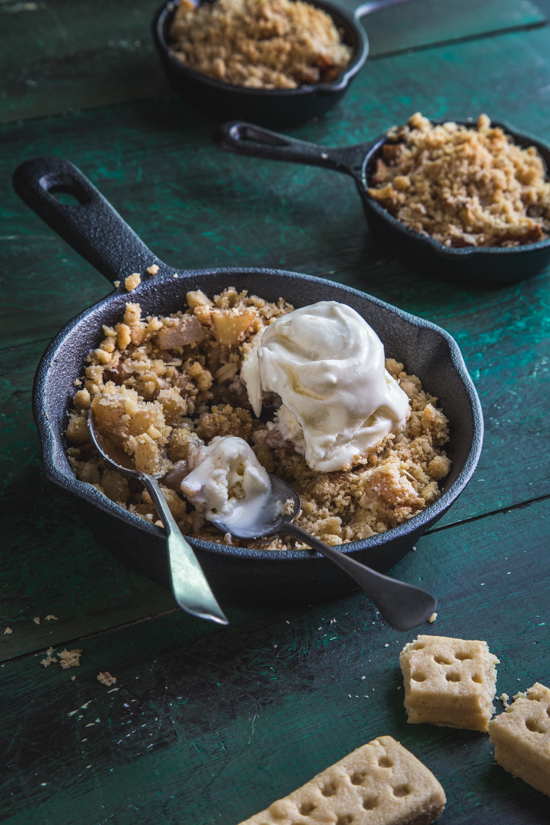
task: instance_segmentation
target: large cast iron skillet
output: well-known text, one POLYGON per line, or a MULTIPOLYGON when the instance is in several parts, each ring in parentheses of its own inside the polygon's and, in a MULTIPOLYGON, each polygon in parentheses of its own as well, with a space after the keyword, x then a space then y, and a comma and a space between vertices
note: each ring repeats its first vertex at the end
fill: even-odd
MULTIPOLYGON (((383 135, 374 141, 343 148, 332 148, 310 143, 263 129, 251 124, 237 121, 222 124, 214 138, 222 149, 238 154, 324 167, 349 174, 354 179, 363 205, 365 216, 374 237, 394 256, 420 272, 464 284, 495 286, 514 282, 538 275, 550 262, 550 237, 535 243, 510 248, 490 247, 449 248, 431 237, 411 229, 394 217, 368 194, 369 182, 387 136, 383 135)), ((495 122, 493 126, 500 126, 520 147, 536 146, 548 170, 550 166, 550 146, 538 139, 512 129, 509 125, 495 122)), ((470 120, 457 122, 466 126, 476 125, 470 120)))
MULTIPOLYGON (((353 52, 349 65, 336 79, 330 82, 301 86, 295 89, 261 89, 236 86, 211 78, 183 64, 170 50, 170 30, 179 0, 171 0, 161 6, 155 15, 152 25, 153 38, 168 80, 176 91, 192 105, 209 115, 222 120, 240 118, 262 125, 276 127, 300 123, 322 115, 339 101, 367 59, 369 45, 365 30, 359 21, 363 16, 408 0, 369 0, 360 3, 352 14, 344 7, 329 0, 309 0, 311 4, 330 14, 341 33, 343 42, 352 48, 353 52)), ((205 0, 194 0, 196 6, 202 5, 205 0)))
MULTIPOLYGON (((479 401, 456 343, 444 330, 353 289, 313 277, 278 270, 226 268, 195 271, 174 270, 156 258, 85 176, 68 161, 55 158, 26 161, 14 173, 14 187, 23 200, 47 223, 111 282, 137 271, 143 273, 143 283, 130 294, 122 286, 71 321, 52 341, 41 361, 35 379, 33 409, 42 447, 44 468, 48 478, 77 501, 93 533, 114 555, 141 573, 165 585, 170 585, 164 531, 125 511, 88 484, 76 480, 66 459, 64 439, 68 407, 75 391, 74 382, 82 373, 85 357, 102 339, 101 324, 113 325, 121 319, 127 300, 139 301, 145 314, 168 314, 186 306, 186 291, 202 288, 210 296, 231 285, 274 301, 282 295, 297 307, 321 300, 338 300, 354 308, 373 326, 385 344, 387 355, 403 361, 407 370, 420 376, 426 388, 439 399, 450 421, 452 469, 444 484, 444 494, 436 503, 395 530, 344 546, 342 550, 378 569, 387 570, 409 550, 421 535, 441 517, 464 488, 475 469, 481 449, 483 425, 479 401), (71 193, 80 204, 63 206, 54 195, 59 191, 71 193), (160 269, 155 277, 145 276, 145 269, 155 263, 160 269)), ((307 551, 265 552, 237 548, 190 539, 220 602, 290 604, 322 599, 343 594, 357 587, 354 582, 326 559, 307 551)))

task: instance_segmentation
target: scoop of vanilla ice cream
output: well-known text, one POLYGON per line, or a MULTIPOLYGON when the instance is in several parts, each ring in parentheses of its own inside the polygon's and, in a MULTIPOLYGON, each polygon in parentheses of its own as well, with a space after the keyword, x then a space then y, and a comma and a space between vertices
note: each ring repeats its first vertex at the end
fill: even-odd
POLYGON ((385 369, 384 347, 377 334, 355 310, 339 302, 324 301, 296 310, 277 319, 252 341, 246 354, 241 372, 253 410, 258 417, 261 412, 262 394, 269 391, 277 393, 283 402, 272 426, 285 438, 292 441, 312 469, 324 472, 339 470, 350 464, 356 457, 374 448, 388 434, 404 426, 409 412, 408 397, 385 369))
POLYGON ((249 445, 242 438, 218 436, 212 439, 209 445, 202 448, 193 470, 181 481, 181 489, 187 497, 199 510, 203 511, 206 519, 212 521, 221 520, 230 531, 232 525, 244 526, 254 520, 256 511, 262 507, 271 490, 271 484, 268 473, 261 465, 249 445))

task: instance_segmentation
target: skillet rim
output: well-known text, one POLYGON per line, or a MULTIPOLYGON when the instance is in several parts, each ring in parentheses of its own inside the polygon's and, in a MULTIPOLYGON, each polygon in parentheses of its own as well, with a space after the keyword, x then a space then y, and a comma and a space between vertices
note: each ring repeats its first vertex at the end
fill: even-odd
MULTIPOLYGON (((380 546, 394 539, 400 539, 419 531, 423 533, 445 513, 467 485, 477 466, 482 447, 484 425, 481 403, 457 342, 446 330, 431 322, 400 309, 358 289, 326 279, 286 270, 253 267, 213 268, 198 270, 176 270, 164 265, 160 272, 135 290, 138 294, 141 287, 171 280, 176 271, 182 280, 220 275, 230 279, 235 275, 277 275, 300 281, 319 282, 367 301, 379 308, 388 311, 413 327, 432 330, 447 344, 451 364, 462 383, 469 403, 473 428, 471 444, 466 460, 456 479, 438 500, 404 523, 383 533, 361 540, 340 545, 341 551, 350 554, 380 546)), ((46 477, 60 488, 141 531, 157 538, 164 537, 164 530, 123 509, 89 483, 80 481, 60 469, 57 460, 61 454, 66 462, 66 447, 62 432, 57 433, 49 422, 47 412, 50 371, 58 350, 69 334, 89 315, 112 302, 116 296, 132 295, 121 286, 78 314, 59 331, 47 348, 39 363, 35 376, 32 398, 33 415, 39 435, 42 461, 46 477)), ((258 559, 306 561, 321 555, 307 550, 274 551, 249 549, 187 537, 192 545, 214 555, 258 559)))

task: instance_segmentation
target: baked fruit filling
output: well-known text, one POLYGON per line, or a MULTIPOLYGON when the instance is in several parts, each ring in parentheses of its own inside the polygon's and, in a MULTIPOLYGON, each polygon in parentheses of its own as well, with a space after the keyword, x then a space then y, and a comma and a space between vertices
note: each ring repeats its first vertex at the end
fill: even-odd
POLYGON ((75 394, 66 432, 69 461, 77 479, 93 485, 118 505, 152 523, 161 523, 146 490, 107 467, 91 443, 86 420, 92 408, 99 430, 132 457, 137 470, 162 476, 160 484, 170 509, 185 534, 205 540, 266 549, 289 549, 301 546, 289 537, 240 541, 218 532, 209 522, 206 511, 192 506, 181 487, 213 439, 233 437, 245 440, 263 468, 289 482, 299 492, 303 509, 296 524, 333 546, 387 531, 414 516, 440 496, 439 482, 449 473, 450 461, 443 448, 448 440, 447 419, 418 377, 406 373, 402 363, 384 358, 383 347, 367 359, 350 344, 363 345, 359 326, 349 338, 350 312, 371 330, 353 310, 335 302, 325 302, 296 311, 282 298, 276 303, 229 288, 211 299, 199 290, 187 293, 188 307, 169 316, 143 316, 139 304, 128 302, 123 318, 113 327, 103 326, 103 341, 87 356, 87 363, 75 394), (244 363, 250 364, 259 351, 262 364, 270 341, 279 342, 298 316, 302 332, 299 371, 272 346, 284 368, 281 373, 263 371, 260 386, 261 407, 244 363), (361 423, 370 408, 355 404, 349 378, 350 368, 379 359, 377 384, 372 391, 374 413, 361 423), (326 327, 336 349, 332 360, 320 345, 309 357, 313 367, 303 356, 308 346, 306 321, 299 314, 317 309, 321 321, 337 325, 326 327), (300 376, 294 397, 285 386, 286 375, 300 376), (345 445, 339 469, 318 469, 337 466, 335 444, 345 445), (283 413, 288 403, 296 415, 291 427, 283 413), (326 380, 315 391, 315 368, 326 380), (333 393, 339 392, 347 416, 334 401, 333 393), (308 396, 317 412, 309 417, 308 396), (339 346, 334 331, 343 330, 339 346), (373 426, 380 439, 372 441, 373 426), (308 451, 307 438, 316 449, 308 451))

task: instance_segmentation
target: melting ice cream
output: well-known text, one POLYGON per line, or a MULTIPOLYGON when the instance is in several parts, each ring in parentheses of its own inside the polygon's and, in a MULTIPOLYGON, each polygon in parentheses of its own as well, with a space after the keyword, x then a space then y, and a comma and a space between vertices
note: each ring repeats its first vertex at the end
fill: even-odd
POLYGON ((236 437, 216 436, 209 445, 201 448, 200 453, 194 461, 195 467, 181 482, 181 490, 197 508, 203 511, 207 521, 222 521, 231 532, 231 525, 243 527, 254 521, 258 510, 262 508, 269 496, 271 489, 271 484, 268 473, 260 464, 251 448, 243 439, 236 437))
POLYGON ((261 413, 263 393, 273 392, 279 395, 283 403, 272 426, 278 429, 284 438, 291 440, 313 470, 328 472, 343 469, 358 456, 374 448, 389 434, 404 426, 409 412, 408 397, 385 369, 384 347, 377 334, 357 312, 346 305, 332 301, 324 301, 296 310, 277 319, 252 341, 242 368, 241 377, 246 385, 251 406, 258 417, 261 413))

